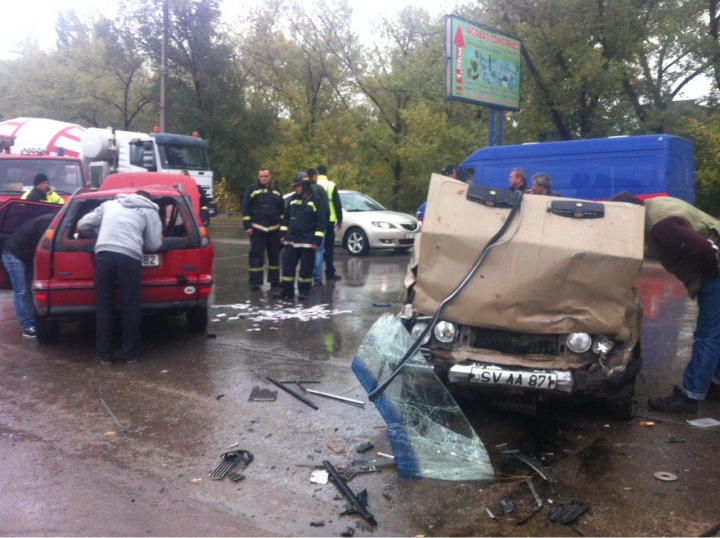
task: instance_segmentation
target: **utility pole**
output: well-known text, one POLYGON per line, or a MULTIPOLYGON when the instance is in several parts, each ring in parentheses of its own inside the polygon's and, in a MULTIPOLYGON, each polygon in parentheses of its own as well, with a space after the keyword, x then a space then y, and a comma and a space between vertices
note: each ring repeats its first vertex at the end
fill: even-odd
POLYGON ((160 107, 159 129, 161 133, 166 132, 167 99, 168 57, 168 38, 169 16, 169 11, 168 0, 164 0, 163 7, 163 19, 162 42, 161 72, 160 107))

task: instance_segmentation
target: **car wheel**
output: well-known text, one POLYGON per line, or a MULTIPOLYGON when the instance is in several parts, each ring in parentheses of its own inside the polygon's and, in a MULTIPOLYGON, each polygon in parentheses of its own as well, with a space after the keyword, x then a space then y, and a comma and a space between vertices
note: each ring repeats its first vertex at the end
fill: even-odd
POLYGON ((35 316, 35 328, 37 341, 42 345, 50 345, 57 342, 59 335, 59 321, 56 319, 36 313, 35 316))
POLYGON ((206 330, 208 323, 208 309, 207 306, 204 307, 195 308, 186 312, 186 319, 189 332, 203 332, 206 330))
POLYGON ((629 420, 634 417, 633 408, 633 399, 635 388, 635 379, 623 385, 616 393, 611 395, 605 400, 604 407, 605 413, 608 418, 619 420, 629 420))
POLYGON ((355 227, 348 230, 345 240, 345 247, 351 255, 360 256, 367 254, 370 248, 367 236, 362 229, 355 227))

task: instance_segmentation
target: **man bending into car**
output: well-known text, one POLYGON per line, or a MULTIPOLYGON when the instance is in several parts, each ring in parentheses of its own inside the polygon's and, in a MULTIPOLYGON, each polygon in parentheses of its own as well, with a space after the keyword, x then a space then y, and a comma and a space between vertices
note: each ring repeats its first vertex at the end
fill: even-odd
POLYGON ((143 251, 157 251, 162 243, 162 226, 157 205, 152 202, 150 193, 140 190, 133 194, 119 194, 114 200, 106 201, 78 222, 78 231, 84 233, 99 229, 97 240, 94 249, 96 255, 95 264, 96 316, 96 348, 99 361, 104 364, 112 363, 113 343, 113 314, 115 283, 119 280, 123 303, 123 326, 122 351, 127 363, 136 363, 140 357, 141 291, 141 263, 143 251))

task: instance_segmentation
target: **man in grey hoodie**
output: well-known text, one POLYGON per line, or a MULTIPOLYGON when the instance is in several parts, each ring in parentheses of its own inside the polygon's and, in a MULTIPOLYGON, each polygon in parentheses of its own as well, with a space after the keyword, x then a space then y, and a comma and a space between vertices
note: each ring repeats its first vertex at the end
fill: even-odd
POLYGON ((112 362, 113 337, 113 312, 115 283, 119 280, 123 301, 123 330, 122 351, 127 363, 138 362, 140 354, 141 293, 141 263, 143 250, 157 251, 162 243, 162 226, 157 205, 151 201, 151 194, 140 190, 133 194, 120 194, 113 200, 105 202, 80 220, 77 227, 80 232, 88 232, 100 228, 95 246, 96 336, 97 355, 101 363, 108 364, 112 362))

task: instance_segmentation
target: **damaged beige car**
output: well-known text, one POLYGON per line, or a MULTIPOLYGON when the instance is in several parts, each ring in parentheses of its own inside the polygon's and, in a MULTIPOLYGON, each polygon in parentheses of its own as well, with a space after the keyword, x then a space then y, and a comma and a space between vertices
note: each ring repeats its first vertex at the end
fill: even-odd
POLYGON ((643 312, 641 299, 632 285, 642 265, 644 208, 628 204, 584 201, 540 196, 522 196, 477 185, 469 185, 441 176, 432 176, 423 231, 415 247, 415 255, 407 280, 408 300, 400 316, 413 338, 423 337, 419 348, 448 387, 463 391, 484 390, 495 399, 531 404, 552 398, 601 400, 609 417, 621 419, 631 418, 635 379, 641 368, 640 339, 643 312), (425 331, 434 320, 433 330, 425 331))

